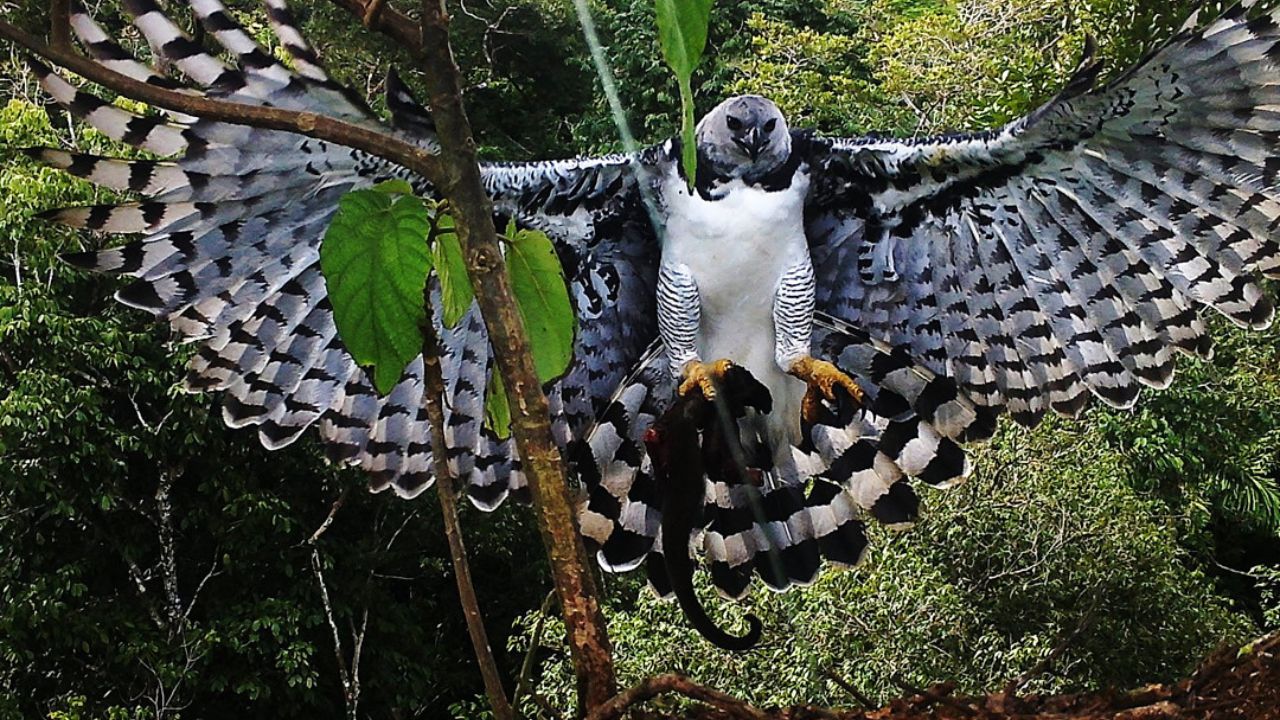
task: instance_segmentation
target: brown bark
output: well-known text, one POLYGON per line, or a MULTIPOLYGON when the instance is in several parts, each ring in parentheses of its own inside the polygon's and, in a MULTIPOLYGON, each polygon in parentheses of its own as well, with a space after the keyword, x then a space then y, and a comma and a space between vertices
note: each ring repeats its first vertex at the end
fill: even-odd
POLYGON ((483 190, 474 141, 461 100, 460 76, 448 42, 449 18, 441 0, 424 0, 422 20, 422 45, 430 99, 446 174, 438 187, 451 203, 471 282, 479 291, 477 297, 513 413, 512 429, 538 516, 568 634, 568 640, 578 682, 579 701, 586 710, 602 705, 614 693, 615 681, 609 643, 594 578, 590 570, 559 453, 551 435, 547 402, 536 375, 526 333, 516 307, 492 220, 492 204, 483 190))
POLYGON ((612 698, 587 716, 587 720, 617 720, 634 707, 662 694, 675 693, 706 703, 731 720, 767 720, 768 715, 755 707, 721 692, 704 687, 681 675, 668 674, 646 678, 634 686, 612 698))
POLYGON ((51 0, 50 11, 50 42, 53 46, 63 48, 70 48, 71 44, 70 37, 69 0, 51 0))
POLYGON ((399 45, 415 55, 420 55, 423 50, 421 33, 417 24, 412 18, 393 8, 389 4, 379 1, 375 12, 369 12, 374 9, 375 0, 331 0, 336 4, 360 18, 367 27, 387 35, 399 45))

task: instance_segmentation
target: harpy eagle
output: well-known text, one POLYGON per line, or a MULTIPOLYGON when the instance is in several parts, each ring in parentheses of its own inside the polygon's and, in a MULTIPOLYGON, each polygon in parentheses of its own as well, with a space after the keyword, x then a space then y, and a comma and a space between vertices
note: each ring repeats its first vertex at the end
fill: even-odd
MULTIPOLYGON (((904 525, 916 518, 918 502, 909 479, 941 487, 964 478, 969 468, 959 443, 987 438, 1002 412, 1028 427, 1050 412, 1075 417, 1094 395, 1110 406, 1130 407, 1142 388, 1169 385, 1177 351, 1208 358, 1212 347, 1201 312, 1210 307, 1242 327, 1264 328, 1274 313, 1256 280, 1280 275, 1280 27, 1275 13, 1252 16, 1239 4, 1201 28, 1190 25, 1132 69, 1099 86, 1100 64, 1085 62, 1057 96, 1023 119, 987 132, 920 139, 834 138, 789 127, 776 106, 763 97, 731 97, 703 118, 697 128, 698 173, 689 189, 675 140, 628 155, 483 165, 483 179, 499 211, 554 238, 579 322, 571 368, 547 387, 556 437, 584 491, 580 524, 607 570, 626 570, 663 551, 660 492, 643 441, 650 426, 683 393, 711 394, 734 367, 745 368, 768 390, 769 404, 741 410, 742 473, 708 473, 691 535, 674 542, 704 556, 717 588, 741 597, 755 574, 775 590, 812 581, 823 561, 854 565, 865 550, 864 519, 904 525)), ((118 160, 49 149, 31 149, 31 156, 103 186, 142 195, 140 202, 54 211, 50 218, 94 231, 140 235, 122 246, 67 256, 73 265, 135 277, 117 299, 166 319, 179 336, 199 345, 185 382, 191 390, 221 390, 226 423, 257 428, 263 445, 278 449, 314 425, 333 460, 367 469, 374 487, 412 498, 433 482, 419 357, 390 394, 381 398, 338 338, 317 257, 322 237, 343 193, 397 177, 430 194, 427 181, 375 156, 307 137, 179 116, 139 115, 101 100, 33 61, 43 88, 66 109, 109 136, 172 160, 118 160)), ((437 148, 430 114, 392 73, 387 81, 388 126, 355 94, 331 80, 280 0, 265 0, 268 19, 293 62, 284 65, 255 42, 217 0, 187 0, 221 50, 213 55, 182 32, 152 0, 122 0, 140 31, 183 79, 163 76, 122 49, 75 3, 71 24, 85 50, 104 65, 139 80, 242 103, 316 112, 385 130, 427 148, 437 148)), ((474 306, 455 329, 442 327, 449 463, 478 507, 490 509, 526 488, 514 446, 485 428, 482 403, 493 360, 485 329, 474 306)))

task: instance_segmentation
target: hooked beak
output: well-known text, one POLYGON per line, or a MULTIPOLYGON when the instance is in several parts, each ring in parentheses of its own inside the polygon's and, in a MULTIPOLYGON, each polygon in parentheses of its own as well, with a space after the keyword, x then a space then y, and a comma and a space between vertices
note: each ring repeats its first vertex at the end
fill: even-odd
POLYGON ((734 141, 750 158, 753 162, 757 160, 763 149, 768 143, 768 138, 764 135, 758 126, 749 130, 745 138, 739 139, 735 138, 734 141))

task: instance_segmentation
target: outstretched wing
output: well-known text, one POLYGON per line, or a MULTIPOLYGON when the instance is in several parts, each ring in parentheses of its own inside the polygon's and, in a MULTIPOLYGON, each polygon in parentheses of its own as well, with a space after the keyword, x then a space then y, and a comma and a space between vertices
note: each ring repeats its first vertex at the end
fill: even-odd
MULTIPOLYGON (((31 65, 52 98, 108 136, 173 160, 117 160, 48 149, 29 150, 32 156, 101 185, 142 195, 142 202, 54 211, 50 218, 95 231, 141 235, 126 245, 67 257, 74 265, 136 277, 117 297, 167 320, 182 337, 201 345, 190 364, 186 385, 193 390, 223 390, 225 422, 233 426, 256 426, 266 447, 286 446, 309 427, 317 427, 333 460, 370 470, 374 487, 413 497, 432 482, 420 360, 412 362, 392 393, 380 398, 338 338, 318 261, 319 243, 343 193, 394 177, 408 179, 419 192, 432 192, 427 183, 403 168, 355 150, 291 133, 256 129, 176 115, 136 115, 79 89, 42 64, 31 65)), ((561 443, 582 431, 656 334, 653 300, 657 259, 657 243, 638 201, 633 163, 664 158, 661 148, 636 156, 484 167, 484 179, 500 211, 552 234, 567 273, 579 323, 574 365, 550 392, 561 443)), ((152 0, 123 0, 139 31, 186 79, 167 78, 127 53, 75 2, 71 25, 89 55, 112 69, 149 83, 237 102, 315 112, 386 130, 362 99, 330 79, 281 0, 266 0, 268 19, 293 61, 290 69, 259 47, 217 0, 188 0, 200 21, 234 63, 227 63, 185 35, 152 0)), ((455 329, 441 328, 447 394, 446 432, 452 470, 467 481, 474 503, 490 509, 523 483, 513 445, 483 428, 483 400, 492 359, 487 336, 474 306, 455 329)), ((386 85, 392 132, 427 148, 437 147, 430 115, 393 74, 386 85)))
POLYGON ((972 401, 1033 425, 1050 409, 1066 415, 1079 414, 1091 394, 1118 408, 1133 404, 1141 386, 1165 387, 1174 373, 1174 350, 1208 357, 1212 346, 1199 310, 1209 306, 1242 327, 1260 328, 1272 321, 1273 309, 1256 278, 1280 276, 1280 187, 1280 30, 1275 12, 1251 18, 1238 5, 1203 29, 1186 28, 1134 68, 1095 90, 1099 66, 1085 61, 1061 93, 1035 112, 1001 129, 985 133, 900 142, 865 139, 816 140, 808 231, 818 278, 819 308, 909 352, 937 372, 953 376, 972 401))

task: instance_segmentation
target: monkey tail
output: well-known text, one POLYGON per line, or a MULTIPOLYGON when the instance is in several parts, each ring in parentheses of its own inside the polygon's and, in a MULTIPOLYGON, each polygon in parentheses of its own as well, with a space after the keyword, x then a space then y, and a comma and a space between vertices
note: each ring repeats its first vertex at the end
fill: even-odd
POLYGON ((746 634, 736 637, 717 626, 699 600, 694 590, 693 577, 695 567, 689 551, 689 539, 695 526, 699 524, 705 493, 704 468, 699 430, 715 411, 711 404, 698 395, 684 397, 650 429, 644 438, 654 464, 655 476, 663 492, 661 530, 664 543, 663 568, 671 589, 687 620, 705 639, 723 649, 741 652, 756 647, 762 635, 762 623, 755 615, 747 615, 750 628, 746 634))

